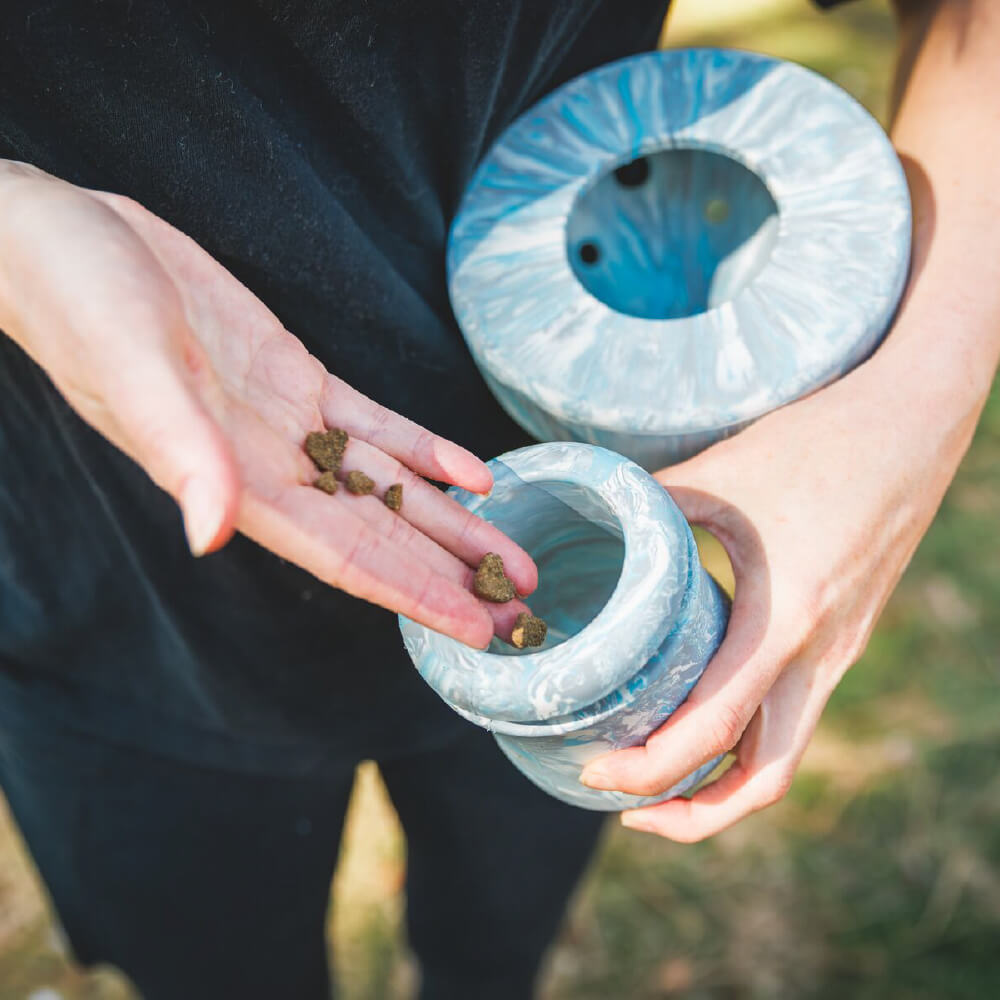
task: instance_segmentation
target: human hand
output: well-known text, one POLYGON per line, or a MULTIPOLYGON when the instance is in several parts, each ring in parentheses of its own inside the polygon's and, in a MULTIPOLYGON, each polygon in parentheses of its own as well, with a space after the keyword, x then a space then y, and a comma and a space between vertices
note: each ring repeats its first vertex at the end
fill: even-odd
MULTIPOLYGON (((647 796, 661 793, 714 757, 733 750, 736 762, 722 776, 687 799, 680 798, 622 814, 624 825, 684 842, 700 841, 784 796, 826 702, 846 670, 860 658, 879 615, 934 514, 971 436, 979 406, 970 405, 950 424, 945 405, 916 408, 905 380, 876 358, 823 391, 769 415, 736 436, 659 475, 689 520, 710 530, 728 550, 736 580, 735 600, 725 641, 686 701, 644 746, 618 751, 589 764, 581 779, 585 784, 647 796)), ((924 373, 908 372, 919 383, 924 373)))
POLYGON ((685 842, 710 836, 783 796, 829 695, 866 646, 875 621, 928 526, 973 434, 1000 359, 1000 305, 995 277, 998 204, 994 153, 1000 16, 990 0, 960 4, 900 2, 902 53, 897 81, 900 104, 892 135, 907 173, 914 209, 913 255, 909 285, 889 336, 869 361, 824 390, 761 419, 739 435, 660 475, 690 519, 705 525, 721 539, 734 565, 737 590, 725 643, 683 706, 642 747, 621 751, 593 763, 583 775, 596 785, 644 794, 656 794, 719 753, 735 748, 736 765, 693 796, 622 814, 624 823, 685 842))
POLYGON ((470 593, 473 569, 485 552, 499 552, 520 595, 534 591, 538 574, 530 557, 513 542, 419 477, 423 475, 482 493, 493 485, 489 469, 472 454, 371 401, 328 372, 250 291, 188 238, 129 199, 72 186, 25 165, 0 161, 0 325, 45 371, 78 414, 135 461, 180 504, 191 549, 198 555, 221 547, 236 529, 333 586, 403 614, 474 646, 484 647, 496 631, 506 638, 522 602, 487 606, 470 593), (308 431, 339 426, 350 434, 343 470, 362 470, 375 480, 378 496, 326 495, 311 486, 318 473, 301 448, 308 431), (404 484, 401 514, 392 513, 378 497, 390 484, 404 484))

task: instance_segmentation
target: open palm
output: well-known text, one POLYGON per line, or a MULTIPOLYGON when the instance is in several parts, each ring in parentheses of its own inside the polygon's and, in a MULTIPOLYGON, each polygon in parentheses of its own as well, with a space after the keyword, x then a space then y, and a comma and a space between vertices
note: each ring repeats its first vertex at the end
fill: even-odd
POLYGON ((491 489, 490 470, 472 454, 373 402, 328 372, 249 290, 188 238, 129 199, 74 187, 29 168, 16 167, 21 177, 0 209, 2 327, 38 362, 81 416, 142 466, 181 505, 192 550, 199 554, 221 546, 235 529, 336 587, 404 614, 473 645, 484 646, 496 632, 506 638, 522 604, 484 605, 469 590, 474 567, 485 552, 499 552, 519 593, 528 595, 538 583, 534 563, 519 547, 419 477, 424 475, 482 493, 491 489), (301 447, 308 432, 339 427, 350 434, 342 471, 362 470, 376 482, 375 496, 355 496, 342 489, 330 496, 312 487, 318 472, 301 447), (403 508, 397 515, 379 500, 387 486, 403 483, 403 508))

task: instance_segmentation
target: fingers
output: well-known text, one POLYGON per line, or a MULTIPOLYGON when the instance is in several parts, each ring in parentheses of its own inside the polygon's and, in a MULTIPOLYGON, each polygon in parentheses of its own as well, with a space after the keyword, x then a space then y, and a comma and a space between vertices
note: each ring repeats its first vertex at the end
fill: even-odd
POLYGON ((361 469, 376 481, 376 494, 381 496, 392 483, 403 483, 403 504, 399 514, 418 531, 455 556, 468 567, 476 567, 486 553, 493 552, 502 556, 505 571, 520 595, 530 594, 536 589, 538 580, 537 568, 529 555, 499 530, 467 510, 456 501, 414 474, 402 464, 365 441, 353 439, 348 443, 344 458, 344 470, 361 469))
POLYGON ((396 612, 475 647, 486 648, 494 633, 494 621, 471 592, 454 580, 445 577, 398 542, 371 526, 357 512, 363 502, 375 503, 372 497, 349 498, 359 501, 355 510, 311 488, 290 484, 274 495, 263 496, 251 490, 245 494, 240 514, 240 529, 255 541, 299 565, 327 583, 396 612))
POLYGON ((717 780, 699 790, 689 799, 676 798, 657 805, 622 813, 622 824, 630 828, 654 833, 676 841, 690 843, 715 835, 749 815, 775 804, 785 796, 832 689, 815 681, 823 665, 797 661, 787 669, 776 682, 748 727, 738 747, 736 763, 717 780))
POLYGON ((579 778, 585 786, 600 790, 614 790, 640 796, 656 796, 672 787, 701 766, 732 749, 738 742, 756 705, 745 707, 737 702, 718 698, 702 700, 700 704, 684 705, 642 746, 621 750, 590 763, 579 778))
POLYGON ((684 704, 642 746, 621 750, 591 762, 581 775, 581 782, 590 787, 647 796, 663 793, 700 766, 729 751, 736 745, 767 692, 791 656, 783 643, 767 638, 769 610, 764 586, 755 582, 752 575, 741 579, 727 633, 720 648, 684 704))
POLYGON ((467 450, 425 429, 368 398, 333 376, 329 376, 321 402, 321 407, 326 425, 343 428, 354 438, 363 440, 395 458, 411 469, 432 479, 461 487, 475 493, 488 493, 493 483, 492 475, 486 465, 467 450))
POLYGON ((655 806, 624 812, 620 821, 628 828, 651 833, 683 843, 693 843, 714 835, 734 824, 741 819, 774 803, 784 794, 784 789, 768 769, 753 774, 737 763, 716 781, 697 792, 691 799, 676 798, 655 806))
MULTIPOLYGON (((350 515, 361 519, 394 545, 399 547, 426 566, 471 594, 473 586, 474 569, 446 550, 399 515, 389 510, 377 496, 352 496, 342 489, 329 502, 340 505, 350 515)), ((509 643, 517 615, 522 612, 530 613, 530 608, 517 598, 504 604, 480 602, 493 620, 495 633, 509 643)), ((410 502, 404 489, 404 506, 410 502)), ((425 483, 425 489, 439 492, 425 483)), ((395 462, 385 457, 386 462, 395 462)))

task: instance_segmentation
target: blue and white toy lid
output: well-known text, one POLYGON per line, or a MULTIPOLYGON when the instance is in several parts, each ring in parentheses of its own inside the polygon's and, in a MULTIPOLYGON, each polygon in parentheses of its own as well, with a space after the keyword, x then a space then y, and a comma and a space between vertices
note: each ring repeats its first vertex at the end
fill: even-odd
POLYGON ((681 457, 840 376, 873 352, 891 322, 908 274, 911 218, 907 183, 892 146, 878 123, 843 90, 804 67, 741 51, 698 49, 646 53, 602 67, 561 87, 513 122, 475 173, 452 228, 447 255, 451 303, 475 359, 502 404, 537 437, 586 439, 618 450, 648 467, 681 457))

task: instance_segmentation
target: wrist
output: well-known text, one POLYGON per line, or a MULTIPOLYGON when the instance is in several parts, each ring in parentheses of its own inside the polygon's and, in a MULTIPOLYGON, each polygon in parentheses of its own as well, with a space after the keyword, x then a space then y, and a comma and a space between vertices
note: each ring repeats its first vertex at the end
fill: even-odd
POLYGON ((20 240, 17 235, 19 216, 26 210, 30 211, 31 202, 38 194, 62 182, 34 166, 17 161, 0 159, 0 330, 23 347, 25 346, 19 333, 16 272, 20 240))

